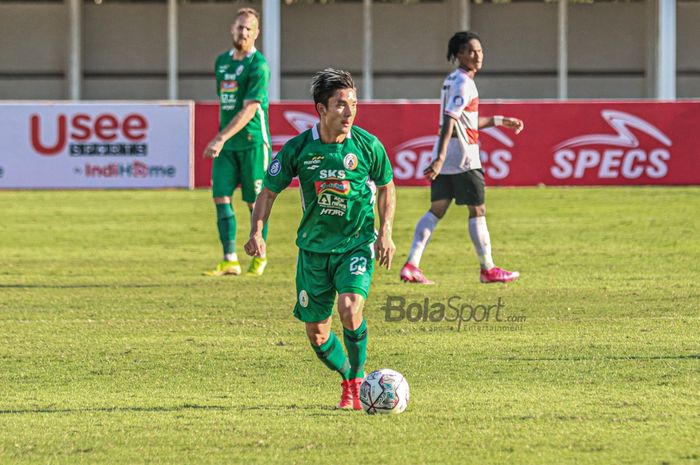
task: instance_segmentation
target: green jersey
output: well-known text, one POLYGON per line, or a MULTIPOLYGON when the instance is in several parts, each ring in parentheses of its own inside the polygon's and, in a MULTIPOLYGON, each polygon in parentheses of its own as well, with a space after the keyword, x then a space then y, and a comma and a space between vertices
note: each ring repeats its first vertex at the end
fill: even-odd
POLYGON ((217 85, 220 107, 220 125, 219 130, 223 129, 242 108, 245 100, 254 100, 260 102, 260 109, 250 122, 241 130, 225 143, 224 149, 231 150, 244 150, 256 145, 266 144, 270 147, 270 138, 268 124, 268 109, 269 105, 267 91, 270 74, 269 67, 263 55, 254 48, 243 60, 234 60, 233 51, 225 52, 217 57, 215 68, 217 85))
POLYGON ((277 194, 289 185, 293 177, 299 176, 303 214, 298 230, 296 244, 300 249, 318 253, 343 253, 364 243, 375 241, 374 216, 375 184, 382 187, 393 179, 392 168, 384 147, 377 138, 361 128, 353 127, 343 143, 323 144, 319 136, 318 127, 314 126, 286 143, 269 166, 264 182, 265 187, 277 194))

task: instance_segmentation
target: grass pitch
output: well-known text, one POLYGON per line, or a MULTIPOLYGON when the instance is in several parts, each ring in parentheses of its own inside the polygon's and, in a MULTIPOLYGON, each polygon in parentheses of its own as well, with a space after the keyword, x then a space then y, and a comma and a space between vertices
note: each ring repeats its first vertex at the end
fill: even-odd
MULTIPOLYGON (((377 270, 365 312, 370 331, 368 369, 389 367, 404 373, 412 387, 409 410, 395 418, 332 410, 339 397, 339 378, 317 361, 291 311, 294 301, 295 230, 300 214, 298 193, 292 190, 279 197, 272 215, 269 242, 270 264, 264 278, 237 277, 209 278, 200 275, 220 259, 213 206, 206 191, 0 192, 0 464, 231 464, 235 463, 560 464, 700 464, 700 189, 692 188, 489 189, 488 216, 496 263, 522 272, 522 279, 509 285, 480 285, 477 262, 467 234, 466 211, 454 205, 435 233, 423 262, 425 273, 439 284, 428 288, 400 284, 397 275, 409 248, 414 225, 429 204, 427 189, 400 189, 394 235, 398 250, 392 271, 377 270), (407 303, 458 303, 482 310, 501 301, 500 322, 491 311, 489 321, 456 323, 421 321, 385 321, 384 305, 389 297, 403 297, 407 303)), ((250 223, 242 204, 236 203, 240 249, 250 223)))

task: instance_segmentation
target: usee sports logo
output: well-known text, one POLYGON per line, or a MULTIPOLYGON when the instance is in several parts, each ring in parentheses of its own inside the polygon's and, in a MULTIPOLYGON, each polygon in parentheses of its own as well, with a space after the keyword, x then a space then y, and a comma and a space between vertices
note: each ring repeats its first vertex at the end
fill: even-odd
MULTIPOLYGON (((433 161, 435 144, 438 140, 438 136, 431 135, 415 138, 401 144, 394 149, 395 153, 394 176, 399 180, 424 180, 423 171, 433 161)), ((509 175, 509 164, 513 158, 511 150, 514 146, 514 142, 506 133, 495 127, 480 129, 480 133, 488 135, 498 143, 497 148, 490 150, 480 149, 480 158, 486 175, 492 179, 503 179, 509 175)))
POLYGON ((129 156, 147 156, 149 147, 144 142, 147 135, 148 123, 143 115, 136 113, 129 114, 122 117, 109 113, 103 113, 95 115, 84 113, 76 113, 69 116, 62 113, 54 120, 47 121, 47 116, 33 113, 30 117, 30 134, 31 144, 35 152, 43 156, 53 156, 66 152, 72 157, 129 156))
POLYGON ((554 147, 554 164, 549 171, 557 179, 582 178, 593 170, 598 179, 615 179, 620 178, 635 179, 645 175, 650 178, 663 178, 669 172, 667 163, 672 157, 667 148, 673 146, 670 138, 660 130, 646 121, 634 115, 620 111, 607 109, 601 111, 602 118, 614 130, 615 134, 589 134, 568 139, 554 147), (654 141, 653 145, 648 143, 642 148, 639 140, 632 131, 632 128, 647 135, 654 141))

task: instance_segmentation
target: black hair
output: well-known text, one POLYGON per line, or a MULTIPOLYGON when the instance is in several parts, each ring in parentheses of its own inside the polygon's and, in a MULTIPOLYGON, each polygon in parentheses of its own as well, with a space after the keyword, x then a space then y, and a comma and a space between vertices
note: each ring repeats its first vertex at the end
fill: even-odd
POLYGON ((475 32, 469 31, 461 31, 454 34, 450 39, 448 43, 448 50, 447 57, 448 61, 453 62, 456 60, 458 54, 468 43, 470 41, 474 39, 481 41, 480 37, 475 32))
POLYGON ((347 89, 345 88, 355 89, 355 85, 351 75, 349 72, 332 68, 327 68, 318 72, 313 76, 310 89, 314 100, 314 104, 321 103, 327 107, 329 100, 338 89, 347 89))

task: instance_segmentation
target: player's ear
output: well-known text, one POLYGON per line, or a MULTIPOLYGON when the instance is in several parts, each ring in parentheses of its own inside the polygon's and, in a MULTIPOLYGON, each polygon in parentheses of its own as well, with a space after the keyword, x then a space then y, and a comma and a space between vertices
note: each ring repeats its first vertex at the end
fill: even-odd
POLYGON ((323 103, 319 102, 317 103, 316 104, 316 110, 319 115, 319 116, 323 116, 326 114, 327 110, 327 109, 323 103))

